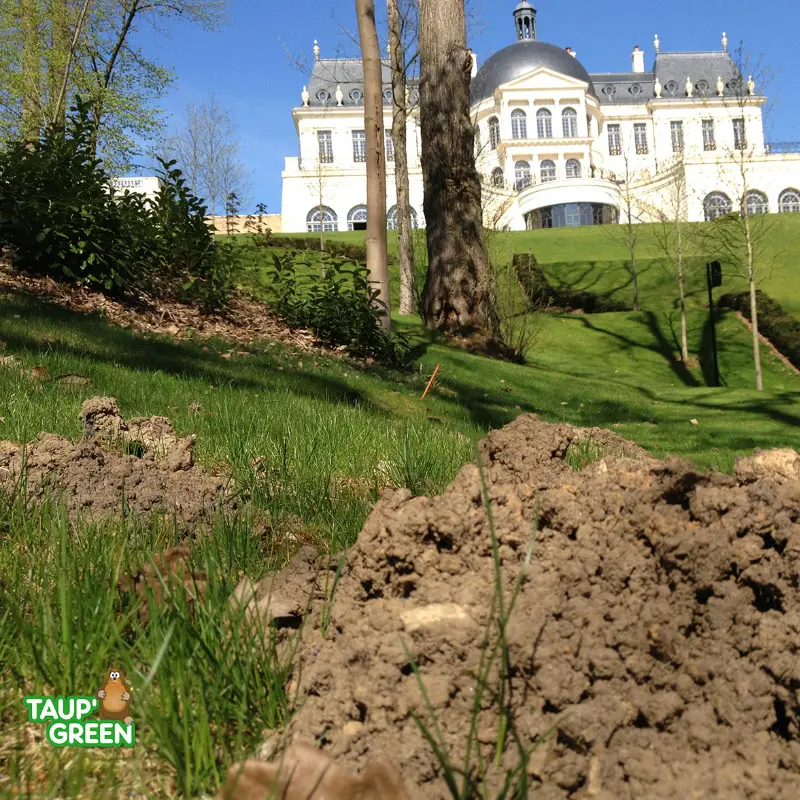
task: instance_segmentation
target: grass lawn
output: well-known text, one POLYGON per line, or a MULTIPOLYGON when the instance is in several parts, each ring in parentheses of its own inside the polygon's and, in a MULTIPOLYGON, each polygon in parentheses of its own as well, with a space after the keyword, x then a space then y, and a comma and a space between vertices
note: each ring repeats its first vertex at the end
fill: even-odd
MULTIPOLYGON (((172 597, 148 626, 140 625, 132 599, 113 590, 120 576, 144 564, 151 554, 180 540, 180 533, 168 519, 132 519, 99 525, 71 525, 56 505, 28 509, 16 497, 0 498, 0 795, 115 797, 120 785, 149 797, 213 795, 231 762, 249 754, 267 729, 281 728, 290 710, 284 687, 288 656, 242 621, 227 600, 242 575, 257 579, 281 564, 297 542, 313 543, 335 553, 353 542, 382 486, 392 484, 423 494, 440 491, 450 481, 488 428, 501 426, 522 412, 536 412, 545 420, 609 427, 660 456, 679 455, 701 466, 730 470, 736 455, 760 447, 800 446, 800 378, 764 349, 764 392, 754 392, 749 334, 733 314, 721 314, 718 329, 723 387, 710 389, 708 314, 698 307, 690 310, 690 346, 696 367, 675 362, 677 316, 663 297, 637 313, 592 315, 541 314, 533 320, 537 336, 525 366, 492 361, 445 346, 410 317, 394 320, 413 337, 417 353, 416 367, 407 375, 366 368, 265 342, 232 350, 226 342, 183 342, 136 335, 95 316, 78 315, 18 294, 0 295, 0 438, 26 442, 43 430, 78 439, 80 402, 95 394, 116 396, 124 416, 170 416, 179 434, 197 433, 197 457, 204 466, 230 474, 249 499, 235 519, 216 518, 209 536, 195 532, 193 563, 209 575, 208 598, 194 615, 181 595, 172 597), (22 695, 94 695, 111 660, 124 668, 132 683, 137 746, 131 750, 58 750, 41 741, 42 727, 26 724, 22 695), (46 365, 51 377, 73 372, 91 379, 88 387, 28 379, 31 368, 46 365), (436 364, 441 366, 436 386, 424 401, 421 393, 436 364)), ((512 236, 515 248, 530 240, 543 253, 551 231, 512 236)))
MULTIPOLYGON (((489 232, 489 244, 495 264, 508 262, 513 253, 533 252, 554 286, 569 286, 632 303, 631 277, 628 269, 629 255, 622 238, 623 230, 620 226, 606 226, 515 232, 511 233, 489 232)), ((758 286, 791 313, 800 316, 800 215, 782 214, 769 216, 775 225, 764 245, 764 259, 758 286)), ((641 308, 660 311, 677 305, 677 285, 662 266, 663 255, 659 250, 656 236, 658 229, 656 225, 640 225, 637 252, 641 308)), ((691 261, 696 267, 689 281, 688 303, 690 307, 700 308, 707 304, 705 281, 705 262, 711 259, 696 239, 688 244, 691 261)), ((746 283, 729 264, 724 266, 724 285, 714 293, 746 291, 746 283)), ((325 234, 332 240, 364 243, 364 232, 338 232, 325 234)), ((397 254, 397 232, 389 231, 389 253, 397 254)), ((424 232, 419 231, 415 238, 420 250, 424 250, 424 232)), ((291 234, 300 237, 317 237, 319 234, 291 234)), ((698 229, 707 229, 707 224, 699 224, 698 229)))

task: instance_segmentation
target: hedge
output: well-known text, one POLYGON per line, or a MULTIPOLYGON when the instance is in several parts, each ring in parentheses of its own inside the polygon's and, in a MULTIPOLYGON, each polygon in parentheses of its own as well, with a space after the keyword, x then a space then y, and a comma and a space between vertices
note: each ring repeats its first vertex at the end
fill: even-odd
MULTIPOLYGON (((757 297, 757 311, 759 332, 783 355, 796 367, 800 369, 800 321, 788 313, 772 298, 759 290, 755 293, 757 297)), ((724 294, 717 300, 718 306, 739 311, 749 320, 751 319, 750 310, 750 292, 724 294)))
MULTIPOLYGON (((271 235, 269 239, 269 246, 283 249, 307 251, 321 251, 321 245, 319 238, 311 237, 300 237, 278 236, 271 235)), ((366 262, 366 246, 332 240, 325 240, 325 252, 332 256, 340 257, 363 263, 366 262)), ((387 261, 391 264, 397 263, 397 259, 390 255, 387 261)))
POLYGON ((586 313, 596 313, 628 311, 633 309, 623 302, 604 297, 585 291, 568 291, 552 288, 533 253, 514 254, 512 262, 521 285, 531 308, 554 307, 581 310, 586 313))

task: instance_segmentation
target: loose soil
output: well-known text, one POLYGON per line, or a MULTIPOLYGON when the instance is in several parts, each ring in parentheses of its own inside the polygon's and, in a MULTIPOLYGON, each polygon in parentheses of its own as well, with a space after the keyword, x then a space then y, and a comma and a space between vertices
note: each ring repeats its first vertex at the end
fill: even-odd
MULTIPOLYGON (((476 722, 471 768, 482 758, 489 783, 485 796, 496 797, 506 772, 520 762, 513 735, 532 751, 527 768, 533 798, 710 798, 795 799, 800 794, 800 459, 794 451, 764 452, 739 462, 734 476, 697 472, 681 459, 605 458, 576 474, 564 461, 570 443, 586 434, 568 425, 548 425, 527 414, 487 437, 480 447, 507 607, 533 537, 532 556, 507 628, 508 662, 505 704, 510 718, 508 744, 497 769, 492 766, 498 734, 498 669, 491 670, 476 722)), ((399 766, 413 798, 450 798, 433 750, 411 716, 414 710, 432 727, 409 654, 415 659, 452 765, 463 768, 473 713, 482 642, 497 640, 492 608, 496 590, 492 540, 478 467, 468 464, 441 497, 413 497, 406 491, 386 491, 346 557, 324 637, 325 602, 316 600, 302 630, 295 679, 301 701, 289 734, 312 742, 349 770, 362 770, 377 758, 399 766)), ((330 572, 317 577, 317 596, 332 583, 330 572)))
POLYGON ((10 493, 18 491, 23 474, 28 501, 36 501, 52 494, 62 501, 70 514, 88 520, 120 514, 124 503, 126 512, 162 513, 191 525, 208 518, 220 502, 226 500, 226 479, 209 474, 193 463, 194 436, 178 438, 168 419, 162 417, 122 419, 115 398, 95 397, 83 402, 80 414, 84 427, 84 438, 76 444, 50 433, 43 433, 26 445, 0 440, 0 487, 10 493))

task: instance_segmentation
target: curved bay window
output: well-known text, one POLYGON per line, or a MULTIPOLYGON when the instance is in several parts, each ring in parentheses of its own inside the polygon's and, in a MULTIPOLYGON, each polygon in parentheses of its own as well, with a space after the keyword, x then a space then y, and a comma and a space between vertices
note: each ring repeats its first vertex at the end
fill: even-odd
POLYGON ((613 206, 596 203, 565 203, 546 207, 534 210, 525 215, 526 229, 540 229, 615 224, 619 221, 618 210, 613 206))

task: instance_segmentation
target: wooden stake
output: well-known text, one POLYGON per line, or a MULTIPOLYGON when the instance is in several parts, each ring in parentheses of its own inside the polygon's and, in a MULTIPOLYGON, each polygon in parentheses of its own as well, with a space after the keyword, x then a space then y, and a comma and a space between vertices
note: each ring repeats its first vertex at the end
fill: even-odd
POLYGON ((440 366, 438 363, 422 395, 422 399, 424 399, 430 389, 439 370, 440 366))

